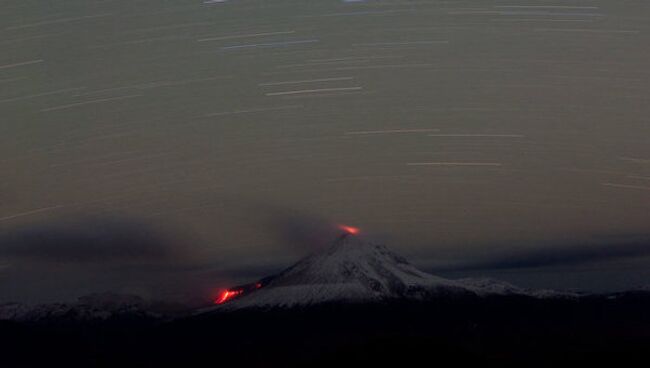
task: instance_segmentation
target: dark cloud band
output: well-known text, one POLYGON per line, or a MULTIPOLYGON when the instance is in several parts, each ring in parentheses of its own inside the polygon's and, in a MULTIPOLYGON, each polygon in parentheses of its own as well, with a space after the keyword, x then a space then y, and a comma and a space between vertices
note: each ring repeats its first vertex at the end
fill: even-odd
POLYGON ((106 262, 138 260, 156 261, 170 258, 173 252, 169 244, 156 233, 142 224, 121 220, 101 218, 102 219, 87 219, 70 223, 55 223, 36 225, 15 230, 0 236, 0 256, 7 258, 34 261, 78 262, 106 262))
POLYGON ((528 251, 515 251, 497 256, 486 260, 469 263, 458 268, 464 270, 474 270, 535 268, 561 266, 572 266, 623 259, 645 257, 650 255, 650 235, 632 235, 630 236, 608 236, 576 243, 574 242, 536 248, 528 251))

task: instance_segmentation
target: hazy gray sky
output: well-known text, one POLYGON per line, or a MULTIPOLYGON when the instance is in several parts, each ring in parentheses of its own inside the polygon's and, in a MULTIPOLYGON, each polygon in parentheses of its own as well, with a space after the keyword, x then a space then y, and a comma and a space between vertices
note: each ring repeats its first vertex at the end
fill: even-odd
POLYGON ((286 265, 327 241, 333 223, 358 225, 368 237, 380 239, 424 269, 456 275, 466 272, 499 276, 525 285, 606 289, 649 283, 650 139, 650 4, 640 1, 588 0, 549 1, 527 0, 408 1, 272 0, 193 1, 71 0, 65 1, 5 0, 0 11, 0 301, 66 298, 97 289, 173 294, 181 290, 196 292, 249 280, 286 265))

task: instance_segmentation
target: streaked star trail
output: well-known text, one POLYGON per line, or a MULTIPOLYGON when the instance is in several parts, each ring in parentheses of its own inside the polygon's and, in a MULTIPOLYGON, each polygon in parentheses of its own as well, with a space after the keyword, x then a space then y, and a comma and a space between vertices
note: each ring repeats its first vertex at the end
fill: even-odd
POLYGON ((283 242, 270 235, 268 214, 251 208, 276 206, 362 227, 365 234, 385 235, 400 252, 428 257, 464 257, 491 252, 494 246, 525 248, 534 242, 575 239, 601 234, 638 234, 650 232, 648 180, 650 176, 650 3, 597 0, 334 1, 267 0, 179 1, 78 0, 51 2, 5 0, 0 13, 0 232, 55 220, 97 215, 144 219, 155 229, 184 229, 205 258, 231 264, 251 256, 273 260, 283 242))

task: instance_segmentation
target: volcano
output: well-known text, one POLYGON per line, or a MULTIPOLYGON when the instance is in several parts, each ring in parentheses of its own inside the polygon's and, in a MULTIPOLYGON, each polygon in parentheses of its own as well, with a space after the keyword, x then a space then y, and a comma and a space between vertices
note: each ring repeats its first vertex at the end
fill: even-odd
POLYGON ((322 251, 306 257, 280 273, 263 279, 257 282, 224 291, 216 303, 218 309, 264 308, 306 306, 324 303, 337 302, 360 303, 385 301, 401 299, 424 300, 434 297, 460 295, 478 295, 474 287, 423 272, 413 266, 404 258, 394 253, 384 246, 370 243, 351 233, 343 235, 327 248, 322 251))

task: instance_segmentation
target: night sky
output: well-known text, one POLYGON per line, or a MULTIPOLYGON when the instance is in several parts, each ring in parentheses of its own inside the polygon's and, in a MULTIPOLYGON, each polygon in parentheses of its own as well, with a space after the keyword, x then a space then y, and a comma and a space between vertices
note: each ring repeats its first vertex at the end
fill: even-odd
POLYGON ((250 281, 281 269, 336 237, 335 224, 358 225, 365 237, 385 243, 423 270, 448 277, 489 276, 526 286, 596 290, 628 289, 650 283, 650 4, 639 0, 488 0, 446 1, 236 0, 224 1, 174 0, 4 0, 0 2, 0 301, 62 301, 90 292, 110 290, 160 298, 200 298, 223 286, 250 281))

